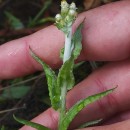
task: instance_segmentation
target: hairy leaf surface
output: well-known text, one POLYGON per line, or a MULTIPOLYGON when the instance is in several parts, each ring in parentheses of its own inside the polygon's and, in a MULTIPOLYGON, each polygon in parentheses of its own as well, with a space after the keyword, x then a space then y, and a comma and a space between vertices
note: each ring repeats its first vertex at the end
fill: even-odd
POLYGON ((82 42, 81 44, 82 39, 82 35, 81 30, 83 26, 83 23, 81 23, 78 27, 72 38, 72 44, 74 47, 73 51, 74 59, 77 59, 78 55, 79 56, 82 49, 82 42))
POLYGON ((58 77, 57 80, 57 84, 59 87, 59 88, 64 86, 65 85, 69 91, 74 85, 75 81, 73 73, 74 60, 74 56, 70 56, 72 57, 64 63, 59 71, 58 77))
MULTIPOLYGON (((74 60, 78 57, 80 53, 82 48, 82 44, 81 43, 82 37, 81 30, 83 26, 83 23, 81 23, 78 27, 76 31, 73 36, 72 41, 72 53, 70 59, 63 64, 59 72, 58 79, 58 86, 60 87, 64 87, 62 86, 66 85, 68 90, 72 89, 73 85, 74 87, 75 80, 73 74, 74 60)), ((64 48, 62 48, 60 53, 60 57, 63 59, 64 48)))
MULTIPOLYGON (((78 27, 72 38, 71 43, 72 41, 71 51, 72 49, 72 54, 74 55, 74 59, 77 59, 78 55, 79 56, 82 49, 82 45, 81 40, 82 42, 82 36, 81 32, 83 25, 83 23, 81 23, 78 27)), ((60 52, 60 58, 63 59, 64 52, 64 48, 62 48, 60 52)))
POLYGON ((34 59, 42 65, 46 75, 47 79, 48 86, 50 99, 51 101, 52 106, 56 111, 59 107, 60 103, 60 90, 57 86, 57 78, 54 71, 44 62, 31 50, 31 54, 34 59))
POLYGON ((36 123, 22 119, 18 118, 14 116, 13 116, 15 120, 24 125, 30 126, 38 130, 50 130, 50 129, 44 126, 37 123, 36 123))
POLYGON ((63 47, 60 51, 60 57, 63 61, 64 52, 64 48, 63 47))
POLYGON ((62 130, 67 130, 68 127, 70 123, 79 112, 88 105, 100 99, 109 94, 113 92, 115 88, 113 89, 112 89, 105 91, 101 93, 90 96, 85 99, 82 100, 77 103, 71 108, 70 109, 66 114, 66 115, 63 120, 62 122, 63 128, 62 130))

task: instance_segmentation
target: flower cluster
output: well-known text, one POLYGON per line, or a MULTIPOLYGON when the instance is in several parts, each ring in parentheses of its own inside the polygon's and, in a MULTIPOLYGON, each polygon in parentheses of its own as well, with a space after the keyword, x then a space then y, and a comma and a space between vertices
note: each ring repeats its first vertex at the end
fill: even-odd
POLYGON ((55 17, 56 21, 56 25, 58 28, 59 29, 63 31, 63 32, 67 34, 68 32, 68 27, 69 29, 72 25, 72 24, 76 18, 77 14, 76 9, 77 9, 75 3, 73 2, 70 4, 69 4, 64 0, 62 0, 61 3, 61 13, 56 15, 55 17))

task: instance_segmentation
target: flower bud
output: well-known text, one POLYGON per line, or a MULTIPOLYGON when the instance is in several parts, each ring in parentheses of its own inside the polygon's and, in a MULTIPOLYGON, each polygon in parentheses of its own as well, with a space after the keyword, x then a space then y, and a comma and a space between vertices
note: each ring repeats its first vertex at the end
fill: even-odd
POLYGON ((70 5, 70 9, 74 10, 78 9, 76 7, 76 5, 73 1, 70 5))
POLYGON ((75 16, 76 12, 75 10, 71 9, 70 9, 68 14, 72 16, 75 16))
POLYGON ((63 17, 59 14, 58 14, 55 16, 56 22, 59 22, 62 18, 63 17))
POLYGON ((61 3, 61 8, 68 8, 69 6, 69 5, 66 1, 62 0, 61 3))
POLYGON ((66 14, 68 12, 69 8, 69 4, 65 1, 61 1, 61 12, 62 14, 66 14))
POLYGON ((57 25, 58 29, 62 30, 64 33, 68 33, 68 29, 71 28, 72 25, 75 20, 75 19, 77 15, 76 8, 77 10, 75 3, 72 2, 70 5, 65 1, 67 0, 62 0, 61 3, 61 13, 56 15, 55 17, 56 23, 56 27, 57 25))

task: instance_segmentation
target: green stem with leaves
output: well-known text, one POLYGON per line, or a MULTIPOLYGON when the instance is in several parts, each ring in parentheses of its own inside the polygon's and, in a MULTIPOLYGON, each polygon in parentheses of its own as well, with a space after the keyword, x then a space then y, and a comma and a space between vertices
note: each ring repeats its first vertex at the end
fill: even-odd
POLYGON ((68 29, 68 34, 65 34, 65 47, 64 52, 63 63, 64 63, 69 59, 71 55, 71 51, 72 49, 71 50, 72 43, 71 45, 72 35, 72 27, 71 27, 69 28, 68 29))
MULTIPOLYGON (((71 57, 71 53, 72 47, 71 49, 72 43, 71 45, 72 37, 72 27, 68 28, 68 34, 65 34, 65 46, 64 50, 63 63, 64 63, 71 57)), ((59 130, 63 129, 62 128, 62 117, 63 119, 66 113, 66 102, 67 88, 66 84, 65 83, 62 87, 61 85, 61 102, 60 115, 59 126, 59 130)))
POLYGON ((66 85, 62 87, 61 92, 61 102, 60 115, 59 124, 58 129, 61 130, 62 130, 62 121, 66 114, 66 98, 65 100, 67 91, 66 85))
MULTIPOLYGON (((30 47, 30 52, 33 58, 43 66, 44 71, 46 75, 48 85, 49 93, 50 98, 52 106, 55 110, 59 110, 60 114, 60 116, 58 124, 58 130, 67 130, 70 124, 77 114, 84 108, 88 105, 100 99, 114 91, 114 89, 111 89, 98 94, 93 95, 79 101, 73 106, 68 110, 66 108, 66 99, 67 91, 72 89, 74 87, 75 83, 74 74, 73 76, 74 61, 80 54, 82 47, 81 40, 82 42, 82 37, 81 30, 83 26, 83 23, 80 24, 74 34, 72 36, 72 24, 74 23, 76 16, 76 8, 77 10, 75 3, 67 4, 66 0, 62 0, 61 3, 61 13, 56 15, 55 20, 56 18, 56 23, 55 23, 58 28, 59 29, 64 32, 65 36, 65 45, 63 49, 65 51, 61 53, 61 57, 63 60, 63 64, 60 69, 58 75, 56 75, 54 71, 31 50, 31 48, 30 47)), ((46 127, 36 123, 31 122, 18 118, 14 117, 17 121, 23 124, 31 126, 37 129, 38 130, 50 130, 50 129, 46 127)), ((85 125, 82 126, 86 126, 86 123, 85 125)))

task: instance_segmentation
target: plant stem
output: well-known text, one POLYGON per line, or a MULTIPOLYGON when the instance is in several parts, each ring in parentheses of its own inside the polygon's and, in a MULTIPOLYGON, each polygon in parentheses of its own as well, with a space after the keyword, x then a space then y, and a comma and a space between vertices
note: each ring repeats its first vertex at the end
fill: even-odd
MULTIPOLYGON (((67 87, 65 83, 61 88, 61 102, 60 115, 59 126, 59 130, 62 130, 63 125, 62 127, 62 121, 66 113, 66 101, 67 87)), ((72 27, 68 28, 68 34, 65 34, 65 48, 64 52, 63 63, 64 63, 70 58, 71 54, 71 50, 73 50, 71 48, 72 44, 71 46, 72 32, 72 28, 70 28, 72 27)))
POLYGON ((62 121, 66 113, 66 99, 65 101, 67 90, 66 85, 64 85, 61 90, 61 104, 60 115, 59 126, 59 130, 62 130, 62 121))
POLYGON ((72 33, 72 29, 71 26, 68 30, 68 34, 65 34, 65 48, 64 52, 63 63, 64 63, 70 58, 71 54, 71 45, 72 33))

